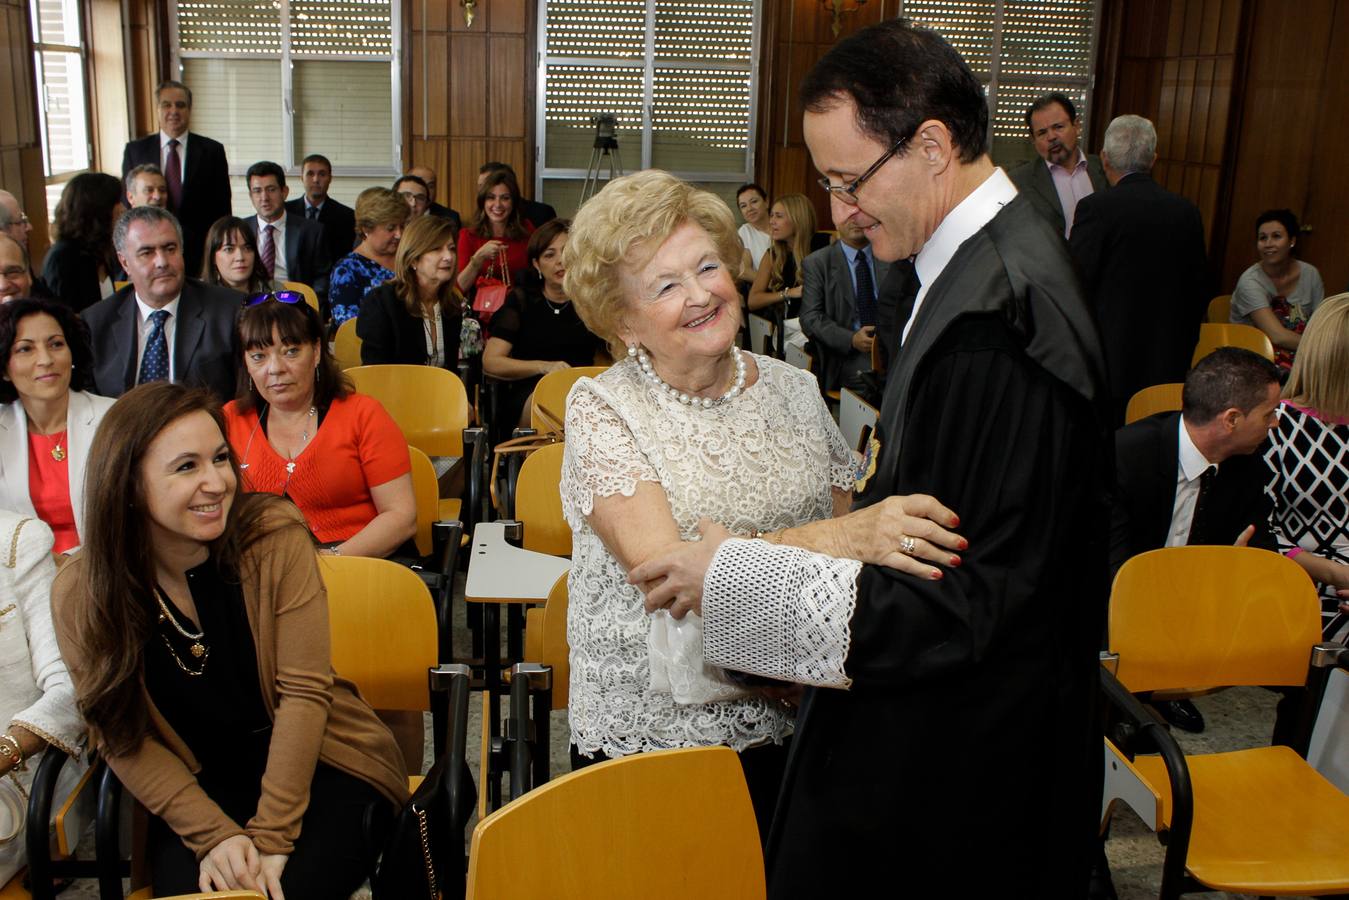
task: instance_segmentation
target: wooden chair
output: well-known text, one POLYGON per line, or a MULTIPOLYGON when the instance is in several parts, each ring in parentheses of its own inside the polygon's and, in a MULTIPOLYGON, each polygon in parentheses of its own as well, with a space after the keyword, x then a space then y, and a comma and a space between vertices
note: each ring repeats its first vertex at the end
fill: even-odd
POLYGON ((1349 800, 1289 747, 1266 747, 1203 755, 1184 755, 1167 730, 1139 701, 1166 692, 1171 696, 1234 685, 1309 686, 1299 738, 1303 750, 1328 666, 1349 664, 1349 652, 1340 645, 1318 645, 1321 636, 1320 603, 1314 586, 1300 566, 1275 553, 1244 547, 1194 546, 1156 550, 1130 559, 1117 573, 1110 600, 1109 647, 1100 675, 1105 696, 1121 713, 1127 726, 1116 733, 1134 739, 1107 743, 1107 771, 1128 762, 1128 772, 1107 780, 1106 803, 1128 801, 1166 842, 1161 898, 1173 898, 1190 891, 1217 890, 1256 895, 1314 895, 1349 892, 1349 856, 1343 852, 1343 823, 1349 822, 1349 800), (1143 747, 1156 748, 1160 756, 1131 755, 1143 747))
POLYGON ((596 377, 608 367, 602 366, 588 366, 563 369, 545 374, 536 384, 532 395, 531 426, 537 432, 562 431, 565 418, 566 400, 572 386, 582 377, 596 377))
POLYGON ((1228 323, 1205 323, 1200 325, 1200 335, 1192 360, 1192 366, 1220 346, 1235 346, 1253 351, 1272 361, 1275 357, 1273 347, 1268 336, 1254 326, 1228 323))
POLYGON ((321 312, 319 301, 316 293, 310 285, 299 282, 287 281, 282 283, 283 289, 287 290, 296 291, 304 295, 307 304, 317 312, 321 312))
POLYGON ((1225 294, 1214 297, 1210 302, 1207 308, 1206 322, 1214 324, 1230 323, 1231 294, 1225 294))
POLYGON ((352 318, 342 323, 335 333, 333 345, 333 354, 339 365, 344 370, 349 370, 362 365, 361 354, 362 341, 356 331, 356 319, 352 318))
POLYGON ((564 445, 558 443, 546 446, 530 454, 522 464, 515 490, 514 518, 524 525, 522 545, 525 549, 557 556, 572 556, 572 532, 563 515, 559 486, 564 445))
POLYGON ((48 827, 25 828, 23 836, 28 865, 6 884, 0 886, 0 900, 49 900, 56 897, 55 883, 59 879, 95 878, 99 873, 96 861, 76 859, 74 855, 83 828, 92 818, 97 781, 106 767, 99 759, 86 770, 59 808, 53 809, 54 798, 62 768, 69 758, 61 748, 50 746, 28 763, 36 767, 25 814, 25 822, 49 823, 48 827), (56 838, 56 858, 53 858, 51 836, 54 831, 56 838), (27 890, 23 885, 25 876, 30 882, 27 890))
POLYGON ((460 517, 462 500, 440 498, 438 481, 434 467, 427 455, 413 446, 409 450, 414 495, 416 502, 416 529, 414 543, 421 559, 411 566, 434 592, 439 641, 438 658, 444 662, 453 659, 453 623, 452 602, 454 578, 457 569, 459 552, 465 544, 467 532, 460 517))
POLYGON ((1130 399, 1126 407, 1125 420, 1126 425, 1160 412, 1179 411, 1182 405, 1182 397, 1183 383, 1168 383, 1147 387, 1137 392, 1130 399))
POLYGON ((605 897, 640 897, 646 900, 723 900, 754 900, 765 897, 765 879, 757 827, 738 758, 728 747, 709 747, 639 753, 569 773, 511 803, 479 822, 472 836, 467 893, 469 900, 497 900, 504 897, 547 897, 558 900, 605 897))

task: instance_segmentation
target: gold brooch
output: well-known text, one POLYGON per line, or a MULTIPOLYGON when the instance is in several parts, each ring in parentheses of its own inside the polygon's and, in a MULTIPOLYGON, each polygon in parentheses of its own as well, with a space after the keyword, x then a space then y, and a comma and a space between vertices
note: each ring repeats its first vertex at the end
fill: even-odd
POLYGON ((857 494, 864 492, 871 478, 875 473, 881 446, 874 434, 868 440, 865 454, 859 466, 855 487, 857 494))

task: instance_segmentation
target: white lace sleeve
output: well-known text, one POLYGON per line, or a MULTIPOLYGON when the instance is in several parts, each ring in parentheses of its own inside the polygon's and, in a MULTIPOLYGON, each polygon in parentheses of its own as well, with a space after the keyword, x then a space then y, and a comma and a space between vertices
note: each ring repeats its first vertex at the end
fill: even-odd
POLYGON ((579 529, 582 519, 592 512, 594 498, 620 494, 631 497, 640 481, 659 482, 659 476, 649 460, 643 455, 629 427, 608 403, 582 383, 578 383, 569 396, 565 427, 566 437, 562 469, 561 490, 565 517, 573 530, 579 529))
POLYGON ((819 407, 826 438, 829 456, 830 482, 832 487, 851 493, 855 488, 862 457, 847 445, 837 424, 830 415, 822 400, 819 407))
POLYGON ((825 556, 792 547, 773 545, 764 541, 728 539, 719 548, 705 578, 703 602, 704 656, 712 665, 777 679, 825 687, 847 687, 851 682, 844 669, 851 638, 850 623, 856 607, 856 582, 862 563, 825 556))

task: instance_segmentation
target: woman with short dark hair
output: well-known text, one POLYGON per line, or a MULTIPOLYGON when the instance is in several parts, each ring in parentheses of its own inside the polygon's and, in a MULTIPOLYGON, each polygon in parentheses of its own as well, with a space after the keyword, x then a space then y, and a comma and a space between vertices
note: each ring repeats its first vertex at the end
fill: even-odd
POLYGON ((1300 228, 1297 218, 1288 208, 1264 211, 1256 220, 1257 249, 1261 259, 1241 275, 1233 292, 1230 319, 1233 323, 1253 325, 1268 335, 1276 351, 1276 362, 1284 369, 1291 368, 1301 335, 1308 321, 1324 297, 1324 286, 1319 272, 1311 264, 1300 261, 1294 255, 1300 228))
POLYGON ((0 359, 5 377, 0 382, 0 490, 0 507, 39 517, 54 531, 56 553, 72 553, 80 547, 83 528, 85 473, 95 432, 113 400, 88 392, 93 386, 93 359, 88 328, 75 313, 62 303, 35 299, 18 299, 0 306, 0 359))
POLYGON ((54 213, 54 233, 56 238, 44 260, 42 277, 53 295, 79 312, 114 293, 114 280, 121 278, 121 269, 112 240, 113 228, 125 209, 122 182, 113 176, 95 171, 75 175, 66 185, 54 213))

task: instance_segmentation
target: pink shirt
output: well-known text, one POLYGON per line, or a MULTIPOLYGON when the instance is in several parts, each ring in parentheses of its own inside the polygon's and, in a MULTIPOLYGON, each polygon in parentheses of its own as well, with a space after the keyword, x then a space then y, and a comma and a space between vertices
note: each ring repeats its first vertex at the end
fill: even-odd
POLYGON ((1065 238, 1069 237, 1074 221, 1076 205, 1082 198, 1091 194, 1094 189, 1089 176, 1085 155, 1079 146, 1076 166, 1070 169, 1052 163, 1046 162, 1059 197, 1065 220, 1065 238))

